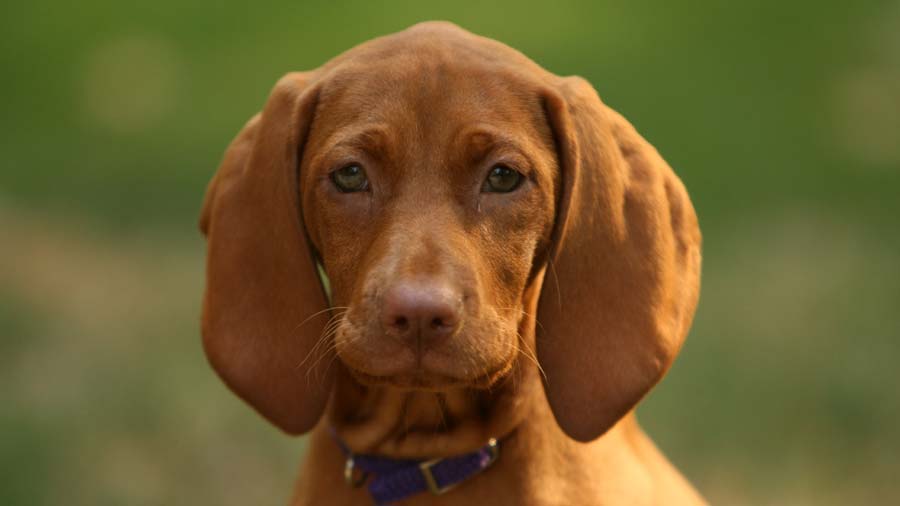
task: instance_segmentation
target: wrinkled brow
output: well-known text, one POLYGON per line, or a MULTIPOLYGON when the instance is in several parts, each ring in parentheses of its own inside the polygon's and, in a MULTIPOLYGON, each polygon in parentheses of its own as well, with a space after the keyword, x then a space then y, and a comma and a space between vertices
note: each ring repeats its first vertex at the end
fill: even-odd
POLYGON ((461 131, 458 137, 458 146, 465 147, 471 162, 478 162, 495 153, 502 153, 527 159, 526 152, 519 140, 515 137, 499 131, 492 127, 479 126, 461 131))
POLYGON ((323 146, 323 152, 331 152, 346 153, 363 152, 368 156, 380 160, 390 159, 395 143, 395 136, 387 125, 377 124, 356 126, 340 129, 328 137, 323 146))

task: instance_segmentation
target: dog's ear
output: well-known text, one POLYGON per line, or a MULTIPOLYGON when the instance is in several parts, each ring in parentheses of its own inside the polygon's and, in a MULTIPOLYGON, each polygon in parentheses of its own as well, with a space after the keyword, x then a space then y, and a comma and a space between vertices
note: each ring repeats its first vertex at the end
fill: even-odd
POLYGON ((300 214, 298 175, 300 157, 316 105, 318 92, 311 73, 293 73, 282 78, 275 87, 261 113, 250 120, 228 148, 220 167, 208 188, 199 225, 207 237, 207 276, 202 319, 203 346, 210 362, 229 388, 287 433, 302 433, 311 429, 319 419, 330 394, 331 377, 327 373, 328 358, 316 353, 316 345, 328 320, 326 300, 300 214))
POLYGON ((560 428, 576 440, 588 441, 601 435, 632 409, 668 369, 680 349, 691 324, 699 294, 701 237, 695 213, 683 184, 657 152, 623 117, 603 104, 590 84, 578 77, 560 79, 556 88, 545 94, 545 107, 556 143, 561 174, 559 200, 548 269, 539 302, 537 352, 545 374, 545 391, 560 428))

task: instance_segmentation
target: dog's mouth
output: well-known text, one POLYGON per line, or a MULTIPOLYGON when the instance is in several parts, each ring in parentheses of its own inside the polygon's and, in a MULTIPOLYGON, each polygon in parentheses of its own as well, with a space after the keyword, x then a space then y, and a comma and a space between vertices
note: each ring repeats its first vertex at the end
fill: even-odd
POLYGON ((356 381, 365 386, 387 386, 408 390, 440 392, 457 388, 480 389, 489 389, 507 375, 513 366, 517 355, 514 348, 505 353, 490 360, 475 356, 460 350, 453 350, 446 352, 429 351, 419 354, 409 348, 398 347, 367 346, 357 340, 335 346, 338 360, 356 381))
POLYGON ((510 359, 497 367, 471 378, 458 377, 454 375, 431 371, 421 367, 393 374, 379 374, 368 372, 352 366, 342 359, 342 361, 351 376, 361 384, 367 386, 388 386, 406 390, 441 392, 462 387, 481 390, 489 388, 503 379, 513 367, 514 360, 510 359))
POLYGON ((524 346, 517 342, 519 334, 515 327, 499 319, 470 319, 459 331, 437 343, 418 343, 413 340, 399 339, 368 318, 351 318, 345 315, 335 327, 333 348, 339 361, 356 381, 365 386, 388 386, 408 390, 440 392, 455 388, 486 389, 490 388, 508 374, 524 346))
POLYGON ((367 386, 391 386, 404 389, 415 390, 433 391, 438 392, 464 385, 464 381, 448 375, 429 373, 421 369, 406 373, 387 375, 371 374, 348 366, 348 371, 360 383, 367 386))

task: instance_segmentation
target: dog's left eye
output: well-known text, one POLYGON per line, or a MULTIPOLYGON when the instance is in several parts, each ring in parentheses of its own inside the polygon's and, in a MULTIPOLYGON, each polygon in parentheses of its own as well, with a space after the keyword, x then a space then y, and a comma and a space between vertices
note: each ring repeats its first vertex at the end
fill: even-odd
POLYGON ((369 183, 364 169, 360 166, 351 164, 331 172, 330 177, 332 181, 341 192, 346 193, 366 191, 368 189, 369 183))
POLYGON ((487 193, 508 193, 513 191, 520 186, 524 179, 523 175, 517 171, 503 165, 497 165, 492 168, 484 182, 481 191, 487 193))

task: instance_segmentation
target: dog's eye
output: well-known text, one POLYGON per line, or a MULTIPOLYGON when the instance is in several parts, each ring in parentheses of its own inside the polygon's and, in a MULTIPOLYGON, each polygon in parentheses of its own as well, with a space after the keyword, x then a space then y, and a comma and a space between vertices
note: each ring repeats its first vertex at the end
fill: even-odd
POLYGON ((507 193, 511 192, 520 186, 525 177, 522 174, 515 170, 502 165, 497 165, 492 168, 484 182, 481 191, 487 193, 507 193))
POLYGON ((351 164, 331 172, 330 177, 332 181, 341 192, 346 193, 366 191, 368 189, 369 183, 365 172, 361 166, 351 164))

